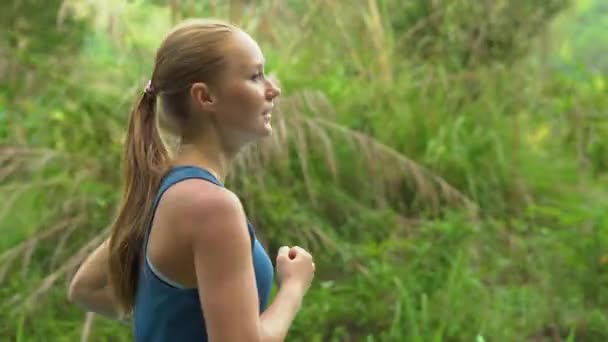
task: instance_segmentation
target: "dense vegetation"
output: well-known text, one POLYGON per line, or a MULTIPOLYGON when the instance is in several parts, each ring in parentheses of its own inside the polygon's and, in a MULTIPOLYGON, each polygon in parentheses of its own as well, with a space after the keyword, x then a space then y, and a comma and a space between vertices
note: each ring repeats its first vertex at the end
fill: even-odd
POLYGON ((66 301, 66 285, 81 259, 105 237, 120 194, 119 162, 128 111, 150 74, 155 47, 171 25, 184 17, 209 16, 228 18, 246 28, 263 45, 268 65, 284 89, 273 137, 243 153, 227 183, 241 196, 249 215, 273 256, 280 244, 299 244, 311 249, 317 261, 317 278, 289 335, 291 341, 608 341, 608 150, 606 37, 608 11, 602 1, 531 0, 523 2, 450 0, 374 1, 171 1, 169 5, 161 1, 12 0, 0 3, 0 288, 0 339, 29 341, 130 340, 130 327, 83 312, 66 301))

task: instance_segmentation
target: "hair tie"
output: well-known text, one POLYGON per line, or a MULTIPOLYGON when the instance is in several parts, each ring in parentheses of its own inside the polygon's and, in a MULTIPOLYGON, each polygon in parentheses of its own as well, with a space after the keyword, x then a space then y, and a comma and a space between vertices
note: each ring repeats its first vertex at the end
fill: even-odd
POLYGON ((144 90, 144 93, 151 96, 155 96, 155 90, 152 84, 151 80, 148 80, 148 81, 144 90))

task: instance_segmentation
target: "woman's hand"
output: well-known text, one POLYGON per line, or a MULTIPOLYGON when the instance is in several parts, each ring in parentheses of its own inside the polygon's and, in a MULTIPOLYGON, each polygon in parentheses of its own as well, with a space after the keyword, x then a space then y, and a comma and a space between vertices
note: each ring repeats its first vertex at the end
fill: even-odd
POLYGON ((302 295, 308 290, 314 277, 315 265, 311 254, 299 246, 291 247, 284 246, 279 249, 277 259, 277 274, 280 286, 284 286, 288 284, 290 286, 296 286, 302 291, 302 295))

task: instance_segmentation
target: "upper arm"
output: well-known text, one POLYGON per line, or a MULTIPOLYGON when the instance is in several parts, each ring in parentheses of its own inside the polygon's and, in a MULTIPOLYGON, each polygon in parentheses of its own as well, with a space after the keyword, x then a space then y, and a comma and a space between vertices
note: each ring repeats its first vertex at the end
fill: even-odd
POLYGON ((79 293, 86 293, 103 288, 108 285, 108 280, 107 267, 102 267, 107 264, 109 256, 109 244, 107 239, 102 244, 95 249, 84 261, 77 270, 70 283, 68 295, 70 299, 76 299, 79 295, 79 293))
POLYGON ((260 340, 259 303, 252 259, 250 238, 244 211, 237 197, 227 190, 220 188, 207 189, 207 190, 180 204, 183 211, 181 218, 185 223, 192 250, 201 306, 204 314, 207 333, 211 341, 256 341, 260 340))

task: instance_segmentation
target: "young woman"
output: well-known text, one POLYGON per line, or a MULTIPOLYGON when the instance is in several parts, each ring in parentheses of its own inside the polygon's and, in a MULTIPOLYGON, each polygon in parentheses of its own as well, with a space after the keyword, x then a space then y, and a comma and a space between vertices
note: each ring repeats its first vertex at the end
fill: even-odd
POLYGON ((271 133, 271 111, 280 91, 264 74, 264 58, 257 43, 241 29, 220 21, 195 20, 183 23, 170 32, 158 49, 152 77, 130 117, 124 158, 125 186, 121 203, 110 238, 95 250, 82 265, 72 280, 68 295, 71 300, 91 311, 115 318, 132 316, 135 341, 283 341, 311 283, 315 269, 311 254, 299 247, 280 247, 276 261, 279 290, 272 304, 269 300, 274 274, 271 260, 259 242, 237 196, 223 185, 230 163, 243 146, 271 133), (157 125, 158 121, 182 138, 179 149, 171 159, 161 139, 157 125))

